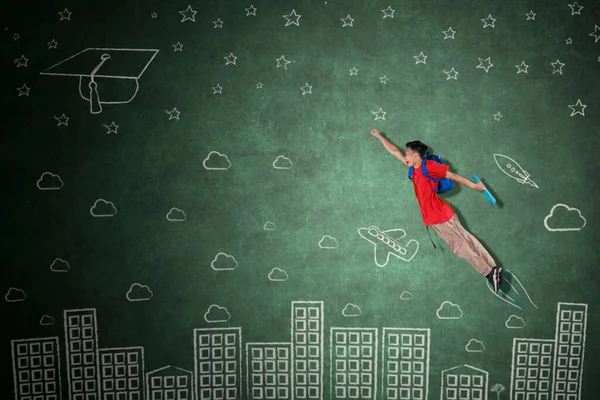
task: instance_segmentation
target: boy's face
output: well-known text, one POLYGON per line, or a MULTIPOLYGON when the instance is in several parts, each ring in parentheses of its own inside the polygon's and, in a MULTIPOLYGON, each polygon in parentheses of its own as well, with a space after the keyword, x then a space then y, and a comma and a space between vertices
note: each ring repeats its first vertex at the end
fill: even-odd
POLYGON ((417 161, 420 157, 418 153, 409 148, 406 148, 405 153, 405 157, 407 162, 407 166, 410 167, 414 167, 417 161))

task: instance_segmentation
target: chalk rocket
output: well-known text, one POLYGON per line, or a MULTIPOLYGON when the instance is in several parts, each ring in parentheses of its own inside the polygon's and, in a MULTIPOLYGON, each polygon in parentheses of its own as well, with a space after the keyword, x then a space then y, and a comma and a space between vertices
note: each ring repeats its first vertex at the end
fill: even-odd
POLYGON ((516 161, 509 157, 501 154, 494 154, 494 159, 500 170, 510 177, 518 181, 519 183, 524 184, 526 183, 536 188, 538 188, 537 184, 530 179, 530 174, 521 167, 516 161))

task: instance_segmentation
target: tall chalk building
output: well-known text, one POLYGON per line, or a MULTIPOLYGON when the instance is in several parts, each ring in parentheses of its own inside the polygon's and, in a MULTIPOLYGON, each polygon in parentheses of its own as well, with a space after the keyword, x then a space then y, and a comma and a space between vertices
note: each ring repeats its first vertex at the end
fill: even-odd
POLYGON ((13 373, 15 400, 62 400, 59 341, 58 337, 48 337, 44 338, 20 339, 11 341, 11 351, 13 367, 13 373))
POLYGON ((324 318, 324 305, 322 301, 293 301, 291 312, 291 325, 292 353, 294 370, 293 379, 294 398, 298 400, 307 399, 323 399, 323 379, 324 349, 324 330, 323 326, 324 318))

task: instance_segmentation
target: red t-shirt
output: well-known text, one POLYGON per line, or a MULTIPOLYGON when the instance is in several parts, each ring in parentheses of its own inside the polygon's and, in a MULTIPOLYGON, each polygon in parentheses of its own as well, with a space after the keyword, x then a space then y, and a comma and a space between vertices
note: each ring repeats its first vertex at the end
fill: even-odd
MULTIPOLYGON (((434 224, 442 223, 447 221, 454 215, 454 211, 448 203, 438 197, 437 193, 434 188, 437 182, 431 180, 423 175, 421 167, 414 169, 412 178, 414 189, 419 205, 424 223, 427 226, 434 224)), ((450 166, 444 164, 440 164, 430 160, 426 160, 426 167, 428 175, 437 179, 445 178, 450 166)))

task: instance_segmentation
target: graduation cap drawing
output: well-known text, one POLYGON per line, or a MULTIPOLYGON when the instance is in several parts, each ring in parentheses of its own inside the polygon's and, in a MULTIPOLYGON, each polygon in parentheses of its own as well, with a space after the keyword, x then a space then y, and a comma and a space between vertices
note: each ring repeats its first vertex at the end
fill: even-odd
POLYGON ((48 68, 41 73, 42 75, 71 76, 79 77, 79 93, 82 98, 89 102, 91 114, 101 114, 103 104, 125 104, 131 102, 135 97, 139 89, 139 80, 159 51, 155 49, 98 48, 88 48, 48 68))

